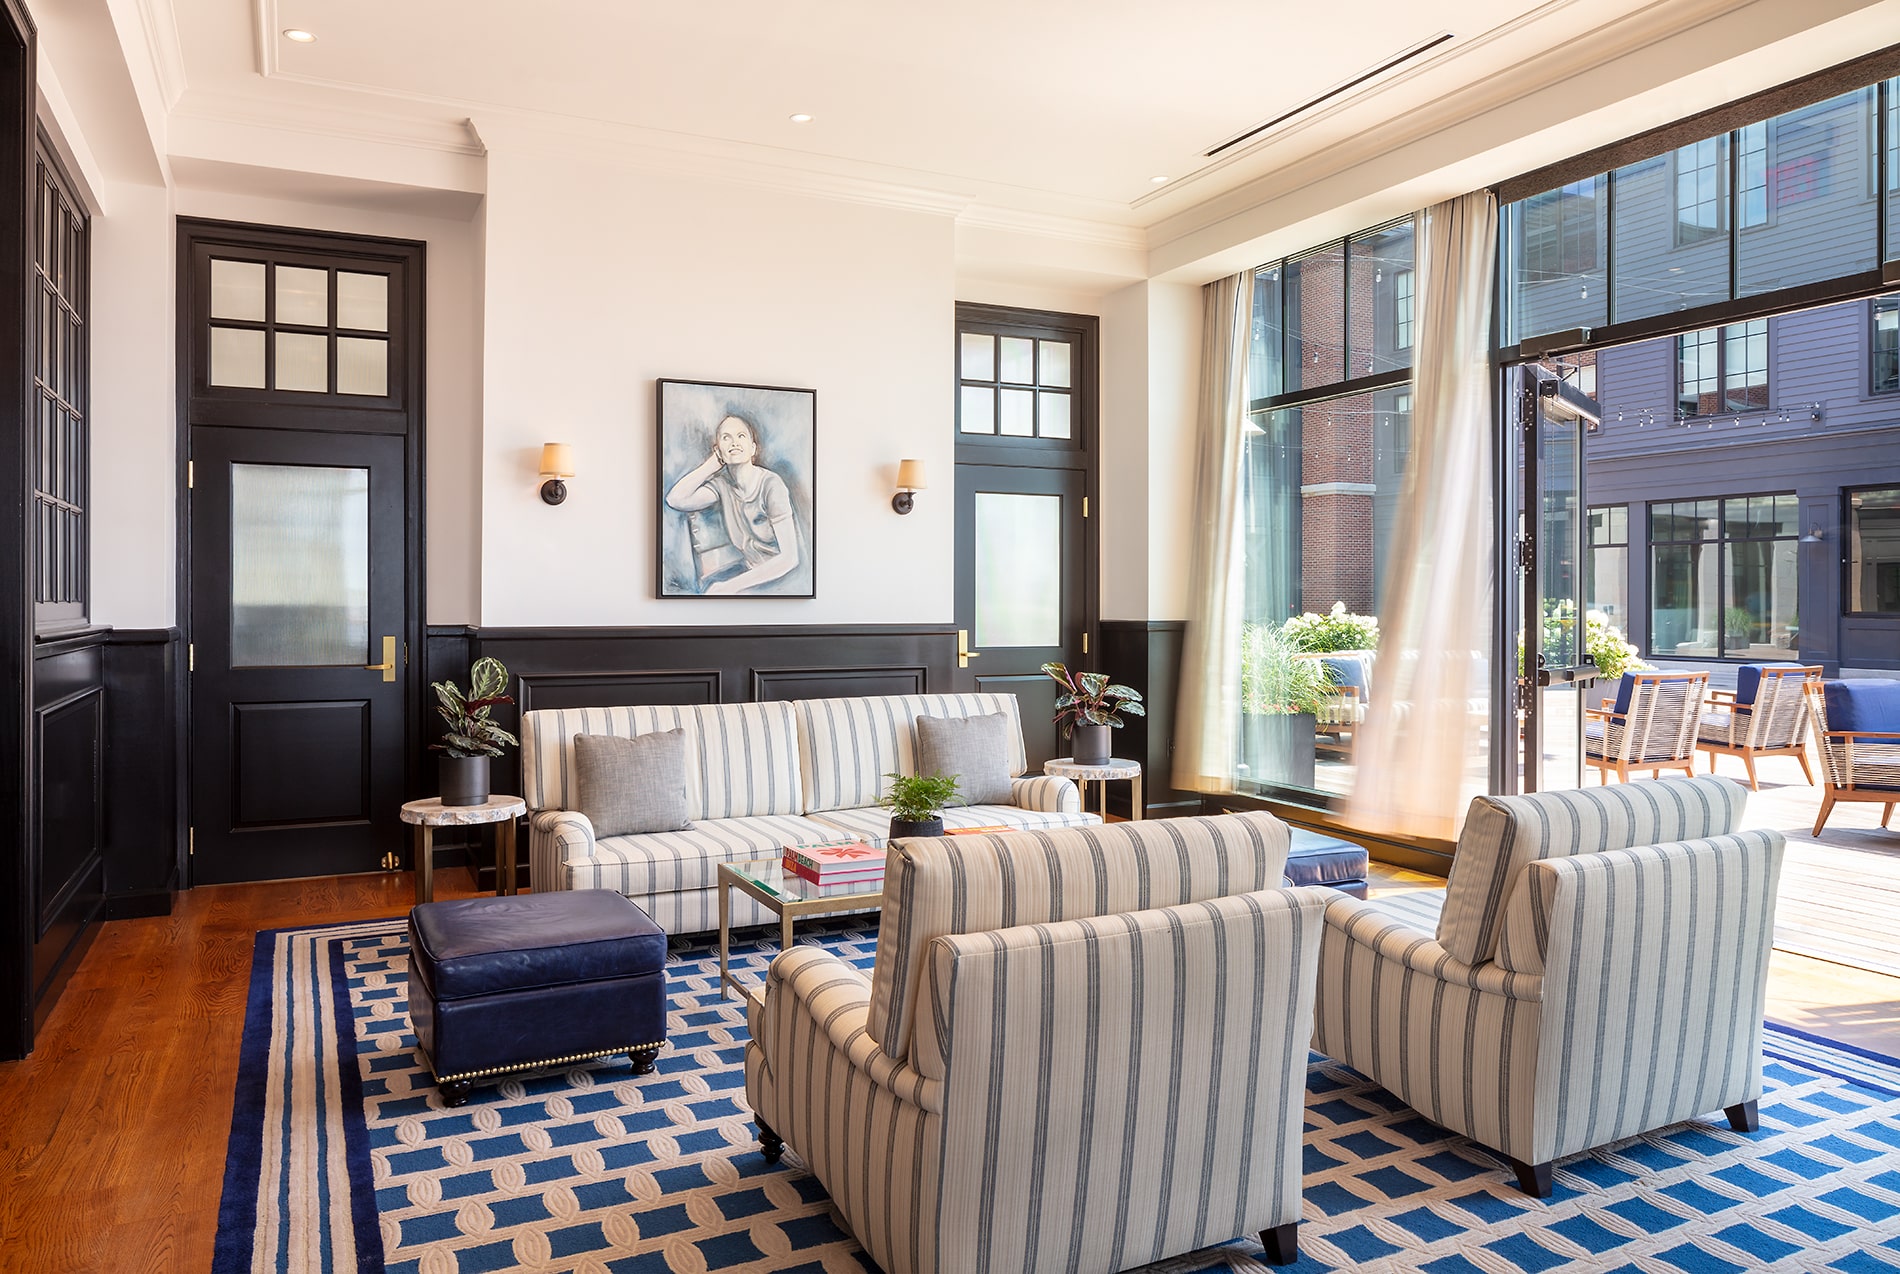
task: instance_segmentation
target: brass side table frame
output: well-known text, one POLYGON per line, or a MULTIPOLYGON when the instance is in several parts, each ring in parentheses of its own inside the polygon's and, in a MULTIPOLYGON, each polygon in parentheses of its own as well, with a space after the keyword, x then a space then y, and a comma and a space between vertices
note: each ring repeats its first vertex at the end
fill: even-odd
POLYGON ((1081 792, 1083 812, 1088 812, 1088 788, 1091 781, 1097 785, 1101 816, 1106 821, 1108 817, 1108 782, 1126 780, 1131 782, 1131 821, 1143 820, 1142 766, 1139 761, 1114 757, 1099 765, 1078 763, 1066 757, 1045 761, 1043 768, 1044 774, 1068 778, 1077 783, 1081 792))
POLYGON ((433 828, 440 826, 469 826, 497 823, 497 896, 514 895, 516 868, 516 820, 526 813, 525 801, 518 796, 492 795, 484 804, 469 806, 444 806, 438 797, 404 803, 401 809, 402 821, 415 825, 415 858, 416 898, 418 903, 433 901, 433 828))
POLYGON ((718 865, 719 986, 722 1000, 730 999, 728 988, 738 990, 743 998, 751 993, 730 975, 731 891, 738 888, 779 916, 781 929, 781 953, 793 946, 793 923, 796 918, 848 912, 876 911, 881 907, 882 881, 869 891, 862 885, 839 885, 820 887, 784 870, 779 856, 718 865))

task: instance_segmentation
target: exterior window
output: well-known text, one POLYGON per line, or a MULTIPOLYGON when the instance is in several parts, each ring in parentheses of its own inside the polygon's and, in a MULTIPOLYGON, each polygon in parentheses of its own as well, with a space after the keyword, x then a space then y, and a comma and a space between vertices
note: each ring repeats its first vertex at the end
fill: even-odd
POLYGON ((1876 394, 1900 390, 1900 295, 1876 298, 1872 305, 1871 360, 1871 388, 1876 394))
POLYGON ((1393 290, 1394 302, 1394 344, 1397 349, 1410 349, 1414 342, 1414 275, 1410 269, 1395 273, 1393 290))
POLYGON ((1854 613, 1900 615, 1900 487, 1848 492, 1848 587, 1847 610, 1854 613))
POLYGON ((1559 278, 1595 270, 1598 264, 1597 188, 1601 178, 1591 178, 1524 200, 1522 265, 1524 273, 1536 279, 1559 278))
POLYGON ((89 342, 88 337, 89 219, 43 138, 38 152, 34 242, 34 273, 39 297, 33 312, 35 441, 33 515, 35 522, 36 630, 43 633, 83 627, 87 623, 89 594, 89 418, 89 342))
POLYGON ((1649 507, 1651 568, 1650 654, 1666 658, 1796 658, 1798 641, 1798 501, 1791 493, 1656 503, 1649 507))
POLYGON ((1599 612, 1620 630, 1628 627, 1627 597, 1628 581, 1628 505, 1593 507, 1589 511, 1589 543, 1584 592, 1586 609, 1599 612))
POLYGON ((1709 138, 1676 150, 1676 241, 1680 245, 1718 236, 1723 232, 1721 210, 1723 189, 1726 184, 1722 151, 1721 138, 1709 138))
POLYGON ((1741 411, 1766 410, 1770 404, 1768 376, 1768 321, 1763 319, 1690 333, 1677 338, 1678 354, 1677 419, 1683 419, 1741 411))
POLYGON ((1737 131, 1737 189, 1736 196, 1738 225, 1745 228, 1767 224, 1769 217, 1768 125, 1766 121, 1748 125, 1737 131))

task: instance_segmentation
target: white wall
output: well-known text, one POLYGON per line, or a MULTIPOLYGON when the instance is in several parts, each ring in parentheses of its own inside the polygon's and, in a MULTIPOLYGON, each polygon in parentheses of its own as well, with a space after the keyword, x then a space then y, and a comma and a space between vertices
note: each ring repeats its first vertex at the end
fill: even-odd
MULTIPOLYGON (((426 589, 425 622, 432 624, 474 623, 479 615, 481 520, 481 246, 477 221, 404 214, 203 189, 181 188, 176 191, 177 215, 422 241, 426 244, 425 433, 426 589)), ((166 455, 172 445, 172 399, 167 391, 164 410, 166 455)), ((157 302, 169 326, 172 300, 169 285, 157 302)), ((168 488, 161 499, 168 527, 173 502, 168 488)), ((176 255, 167 227, 166 261, 176 255)), ((103 367, 95 363, 95 386, 102 382, 103 367)))
POLYGON ((948 622, 953 614, 952 397, 949 388, 955 294, 953 224, 947 215, 829 200, 626 167, 553 138, 482 123, 490 149, 486 220, 481 622, 485 625, 691 625, 948 622), (793 386, 817 390, 816 600, 656 598, 655 378, 793 386), (547 440, 573 444, 577 471, 565 504, 552 508, 538 499, 537 454, 547 440), (926 460, 932 485, 906 518, 890 510, 897 462, 908 456, 926 460))

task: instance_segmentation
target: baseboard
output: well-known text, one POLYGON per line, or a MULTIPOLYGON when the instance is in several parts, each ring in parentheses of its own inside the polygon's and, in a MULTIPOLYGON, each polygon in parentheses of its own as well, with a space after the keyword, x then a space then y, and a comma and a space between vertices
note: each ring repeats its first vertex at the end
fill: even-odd
POLYGON ((175 890, 167 889, 138 891, 106 897, 101 916, 108 921, 168 916, 172 913, 175 903, 175 890))

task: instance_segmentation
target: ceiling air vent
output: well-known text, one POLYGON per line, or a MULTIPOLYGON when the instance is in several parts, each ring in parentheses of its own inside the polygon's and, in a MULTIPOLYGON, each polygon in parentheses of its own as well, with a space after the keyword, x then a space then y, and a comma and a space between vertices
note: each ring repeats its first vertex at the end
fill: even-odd
POLYGON ((1230 149, 1396 69, 1455 38, 1451 32, 1442 32, 1384 60, 1376 65, 1275 117, 1252 127, 1204 151, 1204 157, 1212 158, 1230 149))

